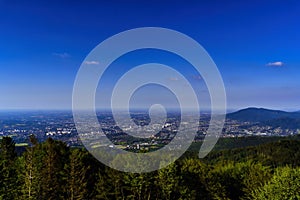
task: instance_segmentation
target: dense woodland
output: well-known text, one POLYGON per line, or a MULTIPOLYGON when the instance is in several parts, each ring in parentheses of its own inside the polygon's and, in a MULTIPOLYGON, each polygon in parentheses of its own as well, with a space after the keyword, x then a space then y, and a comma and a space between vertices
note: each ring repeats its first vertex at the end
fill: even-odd
POLYGON ((15 144, 10 137, 2 137, 0 149, 0 199, 51 199, 55 200, 60 199, 148 199, 259 199, 300 199, 300 140, 284 139, 256 146, 215 151, 210 153, 205 159, 199 160, 196 151, 189 151, 177 161, 165 168, 154 172, 141 174, 125 173, 117 171, 103 165, 96 160, 84 149, 67 147, 65 143, 50 138, 40 144, 33 135, 30 139, 31 145, 21 154, 17 156, 15 144))

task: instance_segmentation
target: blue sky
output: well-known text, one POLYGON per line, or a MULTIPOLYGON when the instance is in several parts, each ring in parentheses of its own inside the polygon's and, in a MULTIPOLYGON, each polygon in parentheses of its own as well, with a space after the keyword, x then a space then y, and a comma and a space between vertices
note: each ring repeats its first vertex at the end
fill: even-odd
MULTIPOLYGON (((107 38, 122 31, 134 28, 151 26, 168 28, 176 30, 188 35, 200 43, 207 51, 216 63, 223 78, 227 94, 228 108, 237 109, 251 106, 290 110, 300 110, 300 2, 296 0, 278 1, 230 1, 148 1, 69 1, 11 1, 1 0, 0 8, 0 109, 70 109, 72 101, 72 89, 76 74, 83 60, 94 47, 107 38)), ((124 58, 122 64, 130 65, 139 61, 147 61, 146 52, 124 58)), ((158 55, 155 51, 157 61, 176 64, 176 59, 171 56, 158 55)), ((193 81, 193 72, 189 70, 187 65, 182 64, 178 68, 193 81)), ((116 68, 106 75, 109 88, 115 78, 118 68, 116 68)), ((156 89, 151 89, 147 94, 153 97, 156 89)), ((147 101, 147 97, 141 99, 147 101)))

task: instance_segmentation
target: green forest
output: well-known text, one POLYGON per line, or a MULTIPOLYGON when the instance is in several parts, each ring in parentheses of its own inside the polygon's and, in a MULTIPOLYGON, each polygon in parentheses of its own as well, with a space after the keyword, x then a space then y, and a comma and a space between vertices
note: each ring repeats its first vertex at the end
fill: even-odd
POLYGON ((204 159, 198 159, 195 145, 178 160, 165 168, 149 173, 136 174, 120 172, 105 166, 92 157, 85 149, 81 148, 68 147, 65 143, 50 138, 40 144, 32 135, 29 139, 31 145, 27 147, 24 152, 18 153, 13 140, 9 137, 2 137, 0 151, 0 199, 6 200, 13 199, 54 199, 135 199, 139 200, 166 199, 268 199, 276 200, 291 199, 300 199, 300 139, 283 138, 253 146, 218 149, 212 152, 204 159))

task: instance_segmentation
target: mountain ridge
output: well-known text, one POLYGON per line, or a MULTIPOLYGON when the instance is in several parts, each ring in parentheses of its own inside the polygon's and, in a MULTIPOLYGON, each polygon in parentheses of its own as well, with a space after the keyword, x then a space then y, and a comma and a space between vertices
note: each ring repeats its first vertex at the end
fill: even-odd
POLYGON ((294 119, 300 119, 300 112, 298 111, 294 112, 290 112, 279 110, 275 110, 263 108, 250 107, 248 108, 242 109, 235 112, 234 112, 227 114, 227 118, 232 120, 254 122, 262 122, 280 119, 289 119, 287 118, 294 119))

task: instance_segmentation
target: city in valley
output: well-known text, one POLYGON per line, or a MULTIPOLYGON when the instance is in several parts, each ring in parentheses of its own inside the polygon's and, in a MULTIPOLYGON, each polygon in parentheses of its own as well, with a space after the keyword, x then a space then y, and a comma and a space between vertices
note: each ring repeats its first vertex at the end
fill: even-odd
MULTIPOLYGON (((35 135, 39 141, 45 141, 48 137, 63 141, 69 146, 81 146, 82 143, 76 129, 73 119, 72 112, 68 111, 9 111, 5 112, 3 110, 0 114, 0 137, 9 136, 13 138, 17 146, 28 146, 28 139, 31 134, 35 135)), ((254 108, 247 108, 236 112, 227 114, 227 116, 223 131, 220 137, 224 138, 231 137, 238 137, 259 136, 263 137, 274 136, 288 136, 300 134, 300 112, 288 112, 271 110, 254 108)), ((145 138, 136 138, 126 133, 127 130, 123 130, 118 127, 115 122, 112 114, 106 111, 99 111, 97 114, 100 125, 103 132, 110 140, 115 145, 110 145, 111 148, 120 148, 133 151, 144 150, 148 151, 157 149, 169 143, 177 133, 180 122, 180 113, 174 112, 169 114, 164 125, 160 127, 160 131, 145 138)), ((210 115, 203 113, 199 121, 198 129, 194 139, 195 142, 202 142, 207 132, 210 120, 210 115)), ((136 124, 141 126, 148 125, 150 121, 149 115, 143 111, 132 115, 136 124)), ((102 146, 97 140, 90 145, 94 148, 102 146)), ((184 122, 186 127, 196 126, 188 122, 184 122)), ((151 131, 152 127, 146 126, 148 130, 151 131)), ((158 124, 151 124, 156 127, 158 124)))

